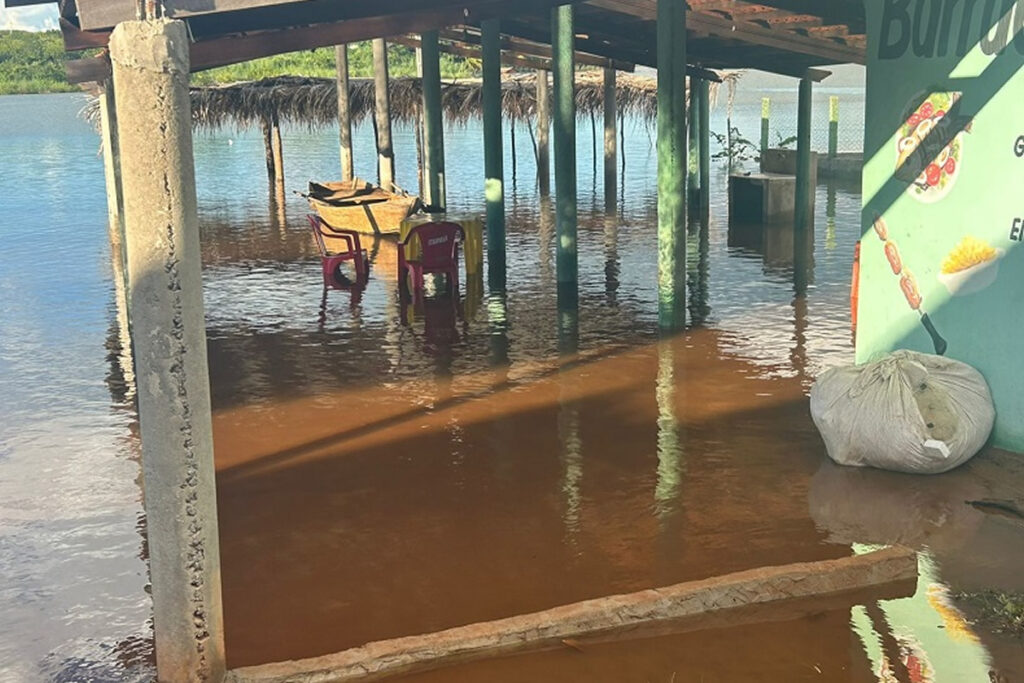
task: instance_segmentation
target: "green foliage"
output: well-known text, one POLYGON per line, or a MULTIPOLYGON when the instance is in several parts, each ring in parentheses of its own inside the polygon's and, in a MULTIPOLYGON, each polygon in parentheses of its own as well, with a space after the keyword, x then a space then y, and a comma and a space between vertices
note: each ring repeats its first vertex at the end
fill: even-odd
POLYGON ((67 83, 64 67, 65 56, 63 43, 59 32, 0 31, 0 94, 13 94, 74 91, 76 87, 67 83))
MULTIPOLYGON (((320 48, 316 49, 273 56, 193 74, 192 83, 200 85, 256 80, 284 75, 332 78, 336 75, 335 62, 335 52, 333 48, 320 48)), ((412 48, 389 43, 388 56, 389 72, 393 77, 415 76, 415 54, 412 48)), ((372 46, 369 41, 349 45, 349 74, 355 78, 372 76, 372 46)), ((441 54, 441 72, 443 78, 461 78, 478 76, 480 71, 478 60, 441 54)))
POLYGON ((977 613, 983 623, 994 631, 1013 634, 1024 638, 1024 594, 1016 593, 1006 593, 998 591, 987 591, 975 593, 960 593, 955 597, 971 611, 977 613))
POLYGON ((731 136, 711 131, 710 133, 721 149, 711 156, 711 160, 727 160, 731 163, 759 160, 759 148, 753 142, 742 136, 737 127, 732 127, 731 136))
POLYGON ((782 149, 788 149, 797 142, 797 136, 795 135, 784 137, 776 130, 776 141, 775 148, 782 149))

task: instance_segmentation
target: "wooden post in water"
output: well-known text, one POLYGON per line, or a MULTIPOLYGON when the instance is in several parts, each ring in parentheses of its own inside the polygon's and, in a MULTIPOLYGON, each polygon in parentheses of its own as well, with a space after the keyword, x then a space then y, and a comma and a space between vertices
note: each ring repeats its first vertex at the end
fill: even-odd
POLYGON ((699 171, 699 203, 700 215, 705 216, 709 215, 710 199, 710 107, 709 82, 702 79, 698 81, 699 107, 699 140, 700 148, 699 171))
POLYGON ((556 276, 558 285, 560 308, 575 309, 578 292, 576 140, 576 114, 574 90, 574 50, 573 5, 563 5, 552 9, 554 113, 554 154, 556 201, 556 276))
POLYGON ((423 33, 421 39, 423 72, 422 81, 427 178, 428 195, 427 200, 428 205, 440 211, 444 211, 446 207, 445 169, 441 91, 440 56, 437 30, 423 33))
POLYGON ((537 144, 537 164, 539 188, 541 195, 548 195, 550 191, 550 159, 549 140, 550 118, 550 103, 548 81, 548 72, 539 68, 536 72, 537 126, 536 138, 537 144))
POLYGON ((272 158, 273 160, 275 201, 280 205, 284 205, 285 193, 285 186, 283 162, 283 148, 280 128, 280 124, 276 111, 272 116, 270 127, 271 131, 272 158))
POLYGON ((686 113, 685 104, 686 82, 686 0, 657 0, 657 68, 658 246, 659 326, 666 331, 680 329, 685 325, 686 267, 686 113))
POLYGON ((839 114, 839 96, 831 96, 829 103, 829 125, 828 156, 833 159, 836 158, 838 151, 838 136, 839 114))
POLYGON ((378 160, 378 174, 379 186, 388 191, 392 191, 395 187, 395 175, 390 112, 387 44, 383 38, 379 38, 372 41, 372 46, 375 92, 375 105, 376 141, 378 160))
POLYGON ((482 98, 483 114, 486 218, 488 257, 488 282, 492 290, 504 291, 506 279, 506 259, 504 203, 501 83, 500 26, 497 18, 481 21, 483 70, 482 98))
POLYGON ((603 72, 603 104, 604 126, 604 201, 606 213, 611 213, 615 211, 617 190, 616 181, 617 132, 616 127, 617 117, 616 94, 616 70, 612 67, 604 67, 603 72))
POLYGON ((273 146, 270 121, 264 118, 261 122, 261 128, 265 150, 265 161, 268 179, 268 186, 273 189, 275 177, 275 171, 273 150, 273 146))
POLYGON ((806 231, 809 224, 811 201, 814 189, 812 184, 811 163, 811 148, 812 81, 808 78, 802 78, 799 83, 798 106, 797 139, 796 193, 795 202, 795 225, 798 232, 806 231))
POLYGON ((352 130, 349 93, 349 72, 348 67, 347 44, 336 45, 337 97, 339 132, 341 175, 342 181, 348 181, 354 179, 354 165, 352 143, 352 130))
POLYGON ((115 26, 109 43, 117 114, 122 177, 131 328, 137 383, 137 396, 157 672, 160 681, 222 681, 225 671, 219 547, 208 366, 202 293, 201 260, 193 156, 189 77, 189 38, 185 23, 177 20, 127 21, 115 26))
POLYGON ((762 156, 766 152, 770 145, 769 137, 770 127, 770 111, 771 107, 770 98, 762 97, 761 120, 760 149, 762 156))

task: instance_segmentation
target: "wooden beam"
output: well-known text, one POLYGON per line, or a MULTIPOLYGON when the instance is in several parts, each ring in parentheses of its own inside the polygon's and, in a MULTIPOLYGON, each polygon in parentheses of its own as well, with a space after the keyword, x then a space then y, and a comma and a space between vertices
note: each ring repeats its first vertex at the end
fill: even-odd
POLYGON ((917 577, 917 554, 903 548, 889 548, 860 555, 831 560, 766 567, 626 594, 596 598, 528 614, 452 628, 444 631, 380 641, 321 657, 240 668, 228 672, 226 683, 279 683, 316 680, 363 681, 434 669, 450 664, 545 647, 563 647, 566 639, 636 633, 641 628, 664 626, 683 620, 730 614, 727 610, 750 609, 758 605, 790 605, 798 598, 828 599, 869 590, 890 595, 896 585, 903 596, 912 594, 917 577))
MULTIPOLYGON (((552 59, 552 49, 549 44, 539 43, 503 33, 501 41, 502 50, 510 53, 543 58, 548 60, 552 59)), ((633 62, 577 51, 575 55, 576 63, 593 66, 608 67, 621 71, 634 72, 636 67, 633 62)), ((481 40, 479 30, 475 27, 463 26, 443 30, 439 33, 443 39, 478 46, 481 40)))
MULTIPOLYGON (((508 67, 550 70, 551 66, 550 60, 502 51, 501 56, 501 63, 508 67)), ((460 43, 446 42, 439 42, 439 51, 472 59, 482 59, 482 51, 479 46, 471 46, 460 43)), ((421 40, 414 36, 398 36, 389 38, 389 41, 416 49, 421 47, 421 40)))

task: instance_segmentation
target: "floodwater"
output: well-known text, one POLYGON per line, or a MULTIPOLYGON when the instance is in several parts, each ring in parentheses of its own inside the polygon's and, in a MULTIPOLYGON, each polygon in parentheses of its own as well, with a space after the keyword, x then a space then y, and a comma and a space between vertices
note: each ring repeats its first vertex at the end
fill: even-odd
MULTIPOLYGON (((806 393, 820 370, 853 359, 848 322, 848 281, 861 201, 857 187, 819 186, 813 252, 800 294, 795 290, 791 235, 776 230, 757 245, 728 232, 723 169, 715 169, 711 219, 690 228, 690 331, 664 340, 657 334, 653 179, 654 152, 641 124, 629 121, 620 214, 608 219, 601 208, 600 169, 593 173, 588 124, 580 127, 580 303, 575 317, 557 310, 551 210, 535 191, 529 136, 520 128, 515 181, 507 152, 509 291, 499 295, 478 282, 463 282, 460 303, 438 298, 419 311, 402 311, 394 291, 394 244, 371 241, 372 277, 363 295, 323 290, 302 204, 290 201, 282 218, 267 200, 260 137, 249 130, 197 135, 196 152, 218 483, 227 650, 230 667, 329 653, 377 639, 408 635, 758 566, 845 556, 876 544, 901 542, 920 550, 922 579, 913 597, 860 596, 742 614, 656 633, 472 663, 407 677, 416 681, 985 681, 993 669, 1011 681, 1024 680, 1024 647, 975 623, 950 598, 961 590, 1024 590, 1024 525, 965 505, 965 499, 1020 499, 1024 468, 1016 458, 992 450, 952 473, 927 479, 831 466, 807 412, 806 393)), ((0 681, 149 681, 154 675, 134 408, 114 299, 97 136, 75 115, 83 100, 76 96, 0 98, 0 202, 0 293, 0 577, 0 681)), ((478 127, 448 131, 450 205, 477 212, 482 178, 478 127)), ((335 173, 335 133, 287 130, 284 159, 291 189, 335 173)), ((399 180, 414 187, 412 135, 398 129, 399 180)), ((357 172, 372 178, 368 129, 357 130, 357 172)))

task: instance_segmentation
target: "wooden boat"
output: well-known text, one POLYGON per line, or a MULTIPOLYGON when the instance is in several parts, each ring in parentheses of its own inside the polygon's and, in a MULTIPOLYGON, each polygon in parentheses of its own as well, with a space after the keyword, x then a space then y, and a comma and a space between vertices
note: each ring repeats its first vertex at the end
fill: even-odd
POLYGON ((328 224, 362 233, 383 235, 398 234, 401 222, 423 208, 419 197, 405 193, 390 192, 358 178, 350 181, 319 183, 310 181, 308 194, 304 194, 311 206, 328 224))

